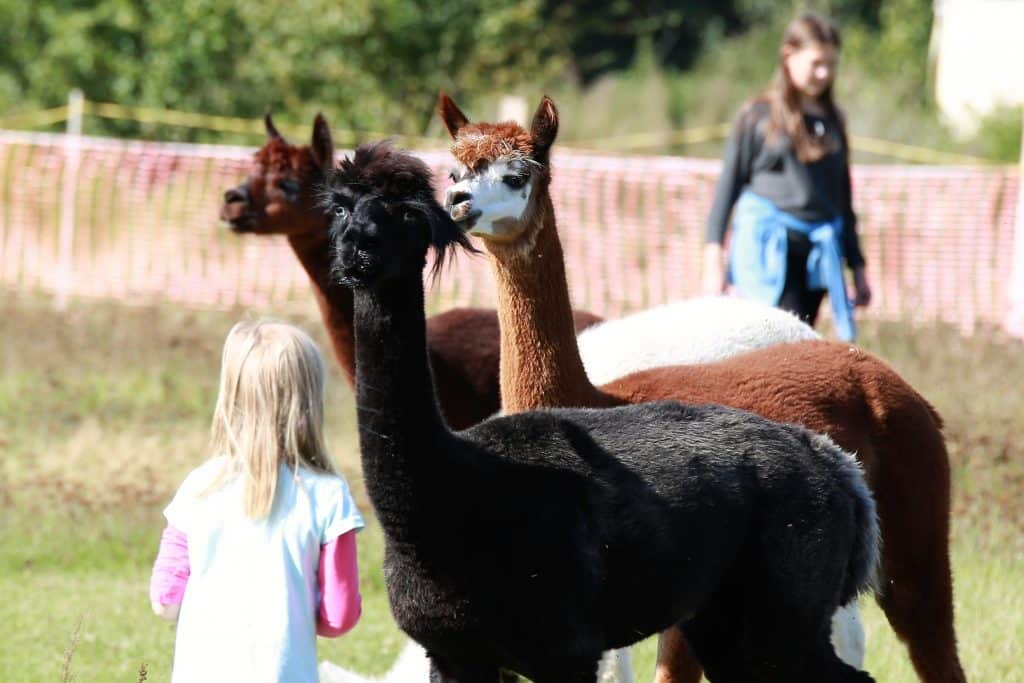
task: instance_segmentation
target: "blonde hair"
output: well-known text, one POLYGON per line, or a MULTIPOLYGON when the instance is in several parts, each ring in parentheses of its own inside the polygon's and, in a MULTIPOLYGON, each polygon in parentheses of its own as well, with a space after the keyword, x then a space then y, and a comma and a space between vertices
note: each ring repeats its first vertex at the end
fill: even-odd
POLYGON ((279 467, 282 462, 297 474, 299 465, 318 472, 337 473, 323 440, 323 407, 324 369, 322 357, 314 341, 303 331, 291 325, 269 320, 238 322, 228 334, 223 347, 219 392, 211 426, 211 444, 214 455, 226 457, 224 467, 204 493, 210 492, 237 476, 242 478, 244 512, 250 519, 263 519, 269 515, 274 501, 279 467))

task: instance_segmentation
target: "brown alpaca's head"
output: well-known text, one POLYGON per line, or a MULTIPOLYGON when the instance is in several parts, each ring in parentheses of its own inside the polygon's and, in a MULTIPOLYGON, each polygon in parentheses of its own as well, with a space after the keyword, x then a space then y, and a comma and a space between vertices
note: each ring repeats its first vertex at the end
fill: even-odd
POLYGON ((457 162, 451 176, 454 183, 447 191, 445 204, 450 214, 465 230, 484 239, 489 246, 531 244, 542 223, 540 216, 548 197, 550 150, 558 132, 558 113, 553 100, 544 96, 535 114, 529 132, 516 122, 490 123, 471 123, 448 95, 441 92, 437 110, 453 139, 451 151, 457 162))
POLYGON ((271 116, 268 112, 264 119, 269 140, 255 153, 247 180, 242 184, 225 192, 220 216, 235 233, 284 234, 294 236, 321 236, 325 238, 329 221, 317 205, 317 191, 325 175, 333 166, 334 149, 329 128, 323 116, 318 113, 314 121, 312 140, 309 146, 291 146, 275 128, 271 116))
POLYGON ((328 175, 322 194, 322 207, 331 218, 330 237, 334 254, 333 273, 337 282, 353 288, 376 288, 394 280, 420 280, 428 249, 433 248, 436 253, 434 272, 439 272, 448 251, 458 246, 472 249, 463 233, 436 199, 432 184, 432 173, 424 162, 408 153, 393 149, 388 141, 359 145, 351 158, 347 157, 328 175))

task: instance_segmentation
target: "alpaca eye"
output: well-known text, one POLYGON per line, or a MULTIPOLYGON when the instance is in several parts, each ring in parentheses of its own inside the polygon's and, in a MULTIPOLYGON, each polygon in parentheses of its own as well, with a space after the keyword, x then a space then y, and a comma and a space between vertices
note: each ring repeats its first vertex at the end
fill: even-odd
POLYGON ((334 215, 340 218, 345 218, 348 216, 348 212, 347 208, 341 205, 335 205, 333 209, 334 215))
POLYGON ((509 175, 502 178, 503 182, 512 189, 518 189, 523 187, 527 181, 527 177, 522 175, 509 175))
POLYGON ((449 179, 453 182, 458 182, 458 179, 456 174, 455 171, 451 171, 448 175, 449 179))
POLYGON ((410 209, 407 209, 403 212, 402 217, 403 221, 408 223, 415 222, 417 218, 416 212, 410 209))
POLYGON ((277 187, 283 192, 289 195, 299 195, 300 187, 299 183, 293 180, 282 180, 277 183, 277 187))

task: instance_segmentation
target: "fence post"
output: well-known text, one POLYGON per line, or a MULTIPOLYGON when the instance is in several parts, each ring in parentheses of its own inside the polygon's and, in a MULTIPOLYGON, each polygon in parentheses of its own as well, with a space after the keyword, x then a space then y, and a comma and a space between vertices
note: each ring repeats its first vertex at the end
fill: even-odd
POLYGON ((1022 134, 1020 160, 1018 168, 1018 190, 1016 208, 1009 296, 1009 311, 1003 326, 1009 333, 1017 337, 1024 338, 1024 106, 1021 110, 1022 126, 1022 134))
POLYGON ((526 125, 528 120, 528 106, 525 98, 515 95, 504 95, 499 99, 498 108, 498 120, 502 121, 511 120, 526 125))
POLYGON ((61 312, 66 308, 72 284, 73 272, 73 249, 76 215, 76 193, 81 152, 81 141, 84 98, 82 90, 74 89, 69 92, 68 100, 65 145, 65 160, 62 177, 60 216, 57 259, 54 288, 54 308, 61 312))

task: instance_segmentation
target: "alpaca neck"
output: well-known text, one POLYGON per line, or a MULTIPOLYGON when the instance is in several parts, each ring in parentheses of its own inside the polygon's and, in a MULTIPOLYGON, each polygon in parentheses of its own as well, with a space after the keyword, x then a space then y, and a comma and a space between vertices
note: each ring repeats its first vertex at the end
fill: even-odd
POLYGON ((548 195, 539 198, 535 216, 540 225, 534 229, 535 240, 528 249, 487 244, 493 255, 492 263, 498 287, 498 308, 500 327, 500 381, 502 408, 506 414, 543 407, 602 405, 597 391, 587 378, 577 345, 562 250, 555 223, 554 210, 548 195))
POLYGON ((441 415, 434 390, 427 354, 423 286, 418 277, 375 290, 359 289, 354 293, 357 409, 362 464, 368 492, 384 529, 393 538, 402 538, 431 505, 421 497, 437 495, 448 475, 443 458, 451 450, 445 446, 453 438, 441 415))
POLYGON ((289 236, 288 241, 311 281, 322 319, 329 335, 334 355, 350 387, 355 388, 355 355, 353 331, 353 295, 351 289, 331 283, 331 266, 332 252, 329 245, 326 226, 315 237, 299 236, 289 236))

